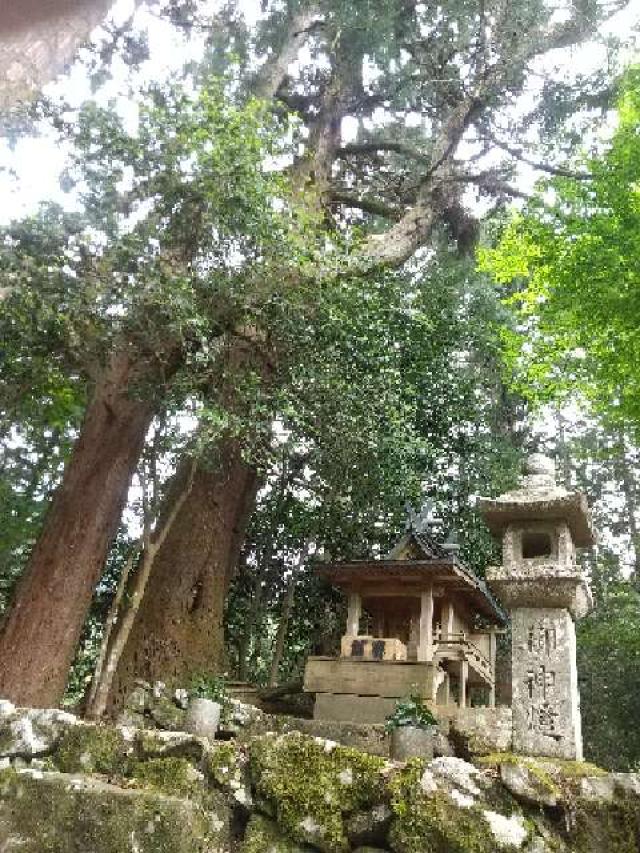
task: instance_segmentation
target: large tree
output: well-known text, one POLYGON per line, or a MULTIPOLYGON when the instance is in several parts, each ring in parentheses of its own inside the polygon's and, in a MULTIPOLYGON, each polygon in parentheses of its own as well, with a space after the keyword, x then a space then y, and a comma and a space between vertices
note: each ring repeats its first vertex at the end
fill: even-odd
POLYGON ((294 231, 272 207, 280 188, 261 166, 268 151, 264 117, 253 100, 240 108, 227 101, 223 81, 204 87, 191 99, 182 87, 150 91, 142 104, 137 137, 127 136, 114 113, 89 106, 71 131, 76 152, 69 177, 82 183, 83 214, 69 215, 48 206, 32 219, 7 229, 1 263, 8 288, 3 317, 9 359, 3 361, 5 429, 11 431, 13 414, 22 404, 17 389, 37 376, 43 385, 60 374, 87 391, 89 398, 80 431, 27 566, 2 624, 0 690, 25 703, 52 703, 61 697, 86 612, 126 501, 128 486, 154 415, 172 394, 178 399, 212 384, 212 372, 221 370, 247 315, 235 297, 246 289, 256 255, 265 265, 276 257, 294 231), (228 264, 229 252, 237 252, 241 260, 228 264))
MULTIPOLYGON (((542 7, 447 5, 440 17, 429 5, 332 3, 302 8, 302 12, 267 14, 258 29, 258 50, 279 34, 280 53, 273 54, 252 86, 273 97, 278 110, 295 111, 299 125, 299 155, 288 170, 308 209, 323 216, 328 235, 347 234, 352 245, 347 271, 370 279, 383 269, 402 265, 432 239, 440 224, 449 228, 463 253, 473 245, 477 228, 460 200, 469 185, 499 200, 521 194, 511 181, 514 160, 523 154, 514 140, 543 122, 545 130, 553 128, 556 110, 560 119, 579 108, 583 98, 591 107, 601 91, 588 80, 569 92, 548 82, 540 99, 518 124, 508 114, 508 108, 527 85, 528 75, 539 56, 555 48, 566 48, 588 37, 598 21, 594 10, 575 9, 572 18, 554 26, 542 7), (302 38, 307 38, 313 62, 287 67, 302 38), (346 119, 358 130, 346 145, 341 130, 346 119), (473 142, 473 154, 465 161, 459 155, 461 141, 473 142), (483 165, 483 154, 491 154, 491 167, 483 165)), ((226 544, 240 542, 241 513, 230 530, 221 527, 217 501, 208 512, 212 561, 201 548, 198 559, 167 539, 162 560, 153 575, 118 676, 118 699, 126 693, 135 675, 151 678, 223 666, 220 615, 227 586, 239 553, 226 544), (203 617, 219 628, 207 658, 197 638, 203 617), (176 624, 181 625, 182 644, 170 646, 163 637, 174 638, 176 624), (190 592, 193 587, 206 591, 193 609, 190 592)), ((352 444, 331 437, 344 436, 339 427, 345 419, 339 392, 320 419, 329 426, 322 442, 333 447, 336 466, 347 463, 352 444)), ((196 517, 202 512, 195 494, 186 501, 182 513, 196 517)), ((219 493, 221 486, 212 470, 211 493, 219 493)), ((384 453, 385 443, 377 432, 377 453, 384 453)), ((362 337, 354 336, 354 346, 361 350, 362 337)), ((413 491, 408 479, 404 487, 407 495, 413 491)), ((373 464, 364 453, 361 465, 373 464)), ((379 498, 371 492, 372 507, 379 498)))
MULTIPOLYGON (((354 4, 329 0, 316 4, 268 4, 254 32, 247 31, 232 13, 214 22, 211 58, 234 78, 224 93, 242 105, 226 111, 198 79, 195 118, 189 93, 156 91, 139 129, 128 135, 112 116, 91 110, 76 137, 83 180, 96 190, 85 199, 89 216, 97 214, 107 247, 90 249, 63 223, 52 239, 41 221, 26 223, 5 248, 5 263, 13 278, 12 309, 23 318, 25 300, 42 299, 49 314, 72 293, 88 314, 88 326, 65 322, 54 332, 71 338, 74 355, 93 339, 97 300, 100 327, 115 328, 83 364, 92 366, 92 394, 80 435, 0 635, 0 691, 26 703, 58 701, 89 599, 120 516, 126 489, 151 419, 180 377, 200 362, 216 363, 215 340, 249 339, 262 365, 266 350, 277 353, 306 332, 283 321, 299 313, 279 312, 281 305, 307 301, 343 276, 364 276, 404 264, 430 241, 435 227, 446 223, 462 247, 474 239, 474 224, 462 205, 463 188, 472 186, 493 197, 519 193, 508 180, 519 127, 505 120, 506 112, 527 86, 532 66, 543 54, 577 44, 593 35, 600 20, 624 4, 574 4, 562 21, 543 2, 415 4, 400 0, 354 4), (264 106, 258 109, 250 94, 280 116, 293 143, 288 169, 296 217, 278 216, 269 199, 277 194, 264 172, 264 140, 256 123, 269 124, 264 106), (504 165, 482 167, 482 155, 493 150, 499 137, 504 165), (347 145, 341 131, 348 118, 358 131, 347 145), (46 261, 30 235, 44 232, 46 261), (464 156, 463 140, 473 145, 473 154, 464 156), (305 42, 308 52, 292 65, 305 42), (70 288, 68 266, 77 277, 70 288), (300 229, 306 239, 290 239, 300 229)), ((234 502, 203 525, 228 542, 237 541, 247 503, 218 485, 221 502, 234 502)), ((222 431, 218 471, 236 471, 238 446, 222 431)), ((218 366, 202 383, 223 408, 228 390, 218 366)), ((181 577, 180 555, 171 552, 164 584, 181 577)), ((195 518, 188 500, 181 511, 195 518)), ((279 365, 269 382, 279 382, 279 365)))

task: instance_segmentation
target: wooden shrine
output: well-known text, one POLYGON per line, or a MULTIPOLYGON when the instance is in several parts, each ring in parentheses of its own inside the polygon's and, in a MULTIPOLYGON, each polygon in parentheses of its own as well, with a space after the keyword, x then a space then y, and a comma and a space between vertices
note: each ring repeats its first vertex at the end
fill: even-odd
POLYGON ((467 707, 472 692, 475 700, 490 706, 495 706, 496 633, 501 632, 506 617, 482 580, 461 562, 455 546, 439 544, 412 519, 406 532, 386 558, 321 565, 316 570, 334 586, 344 591, 348 600, 347 622, 338 657, 309 657, 305 671, 304 690, 316 694, 314 716, 318 719, 382 722, 392 713, 398 699, 416 692, 431 705, 458 708, 467 707))

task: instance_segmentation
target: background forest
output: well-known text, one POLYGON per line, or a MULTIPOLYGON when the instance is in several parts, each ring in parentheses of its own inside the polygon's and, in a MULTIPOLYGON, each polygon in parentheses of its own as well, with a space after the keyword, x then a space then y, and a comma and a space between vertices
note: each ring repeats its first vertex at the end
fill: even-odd
POLYGON ((593 508, 599 545, 584 558, 594 592, 595 610, 579 624, 579 669, 587 757, 607 767, 626 768, 640 764, 640 557, 638 356, 640 349, 640 78, 636 65, 639 12, 624 2, 341 0, 221 3, 176 0, 129 9, 122 3, 68 71, 34 103, 4 113, 0 403, 0 693, 25 704, 81 704, 94 716, 117 709, 137 677, 183 684, 206 674, 271 686, 299 680, 306 654, 334 646, 343 621, 341 601, 313 573, 313 561, 384 553, 404 528, 409 510, 430 502, 438 534, 458 537, 463 558, 480 574, 499 555, 475 509, 478 496, 496 495, 515 483, 525 454, 540 449, 556 459, 559 483, 585 491, 593 508))

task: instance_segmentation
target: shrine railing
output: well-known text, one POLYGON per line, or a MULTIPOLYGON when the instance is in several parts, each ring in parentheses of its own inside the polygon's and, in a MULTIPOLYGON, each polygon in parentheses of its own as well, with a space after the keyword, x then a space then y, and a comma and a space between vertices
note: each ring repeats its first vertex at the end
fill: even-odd
POLYGON ((442 637, 442 632, 436 632, 434 639, 434 651, 437 656, 446 657, 446 649, 449 647, 462 651, 466 659, 471 662, 474 666, 487 680, 492 681, 494 677, 493 669, 490 660, 468 636, 465 632, 455 633, 442 637))

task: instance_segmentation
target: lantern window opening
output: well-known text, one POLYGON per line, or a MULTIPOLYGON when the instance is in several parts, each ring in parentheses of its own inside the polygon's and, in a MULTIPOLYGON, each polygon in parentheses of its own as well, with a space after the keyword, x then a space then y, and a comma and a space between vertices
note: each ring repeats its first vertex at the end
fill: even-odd
POLYGON ((552 541, 550 534, 543 531, 524 531, 522 535, 522 559, 531 559, 551 557, 553 552, 552 541))

